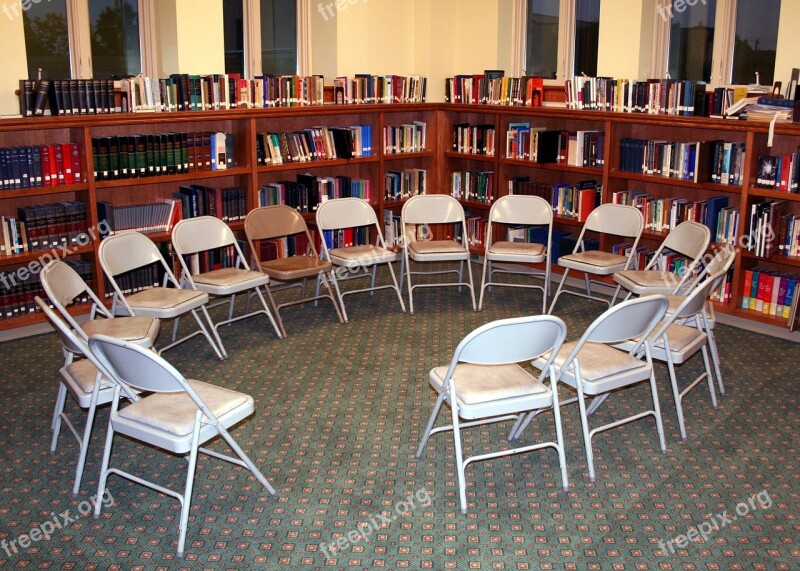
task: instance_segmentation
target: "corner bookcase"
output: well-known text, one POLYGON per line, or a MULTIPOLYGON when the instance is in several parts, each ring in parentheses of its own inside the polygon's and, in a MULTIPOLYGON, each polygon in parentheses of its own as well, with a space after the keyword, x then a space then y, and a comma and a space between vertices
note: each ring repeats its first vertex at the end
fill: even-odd
MULTIPOLYGON (((259 187, 307 172, 319 177, 344 176, 370 180, 370 202, 382 221, 385 211, 398 215, 404 201, 385 197, 384 180, 386 173, 416 169, 426 170, 427 193, 449 193, 453 171, 493 172, 493 200, 509 192, 509 181, 522 176, 544 184, 594 182, 602 186, 601 202, 611 202, 614 193, 640 189, 654 197, 679 197, 698 202, 716 196, 728 196, 728 205, 740 209, 737 237, 748 234, 751 205, 766 200, 783 200, 786 213, 800 214, 800 194, 768 190, 756 186, 759 155, 780 155, 794 153, 800 145, 800 125, 777 124, 771 149, 767 147, 769 126, 765 123, 701 118, 566 110, 562 108, 531 108, 435 103, 384 105, 331 105, 312 107, 12 119, 0 120, 0 147, 40 146, 56 143, 77 143, 80 153, 80 179, 64 185, 0 190, 0 216, 16 217, 20 207, 79 200, 86 205, 85 228, 98 228, 98 201, 121 206, 168 200, 184 184, 245 188, 246 210, 259 206, 259 187), (221 132, 233 134, 234 163, 224 170, 181 172, 139 178, 97 179, 93 173, 92 140, 99 137, 160 134, 176 132, 221 132), (690 181, 622 170, 620 149, 624 138, 664 141, 721 141, 745 145, 742 182, 731 184, 690 181), (356 158, 259 165, 257 158, 257 134, 261 132, 288 132, 317 127, 350 127, 356 125, 370 125, 372 154, 356 158), (604 133, 603 165, 589 167, 558 163, 540 163, 505 156, 508 126, 520 123, 560 131, 594 131, 604 133), (494 154, 462 152, 453 148, 454 127, 465 124, 487 126, 494 132, 494 154), (383 143, 384 129, 414 123, 426 124, 426 144, 409 152, 386 152, 383 143)), ((781 255, 760 256, 738 247, 729 300, 715 303, 716 311, 783 327, 787 321, 741 307, 745 272, 754 268, 800 274, 800 258, 781 255)), ((65 258, 85 262, 93 288, 103 298, 106 289, 96 257, 97 240, 71 245, 65 258)), ((0 254, 0 272, 10 275, 45 256, 49 249, 0 254)), ((38 313, 26 312, 0 320, 0 331, 45 321, 38 313)), ((491 200, 463 200, 464 208, 473 216, 487 218, 491 200)), ((556 216, 555 224, 558 229, 577 235, 582 224, 578 219, 556 216)), ((666 233, 646 230, 641 244, 654 250, 666 233)), ((610 236, 596 236, 601 249, 610 250, 618 240, 610 236)), ((168 232, 149 234, 157 242, 169 241, 168 232)), ((29 287, 15 290, 16 296, 33 296, 29 287)), ((242 221, 230 223, 235 232, 242 231, 242 221)), ((473 253, 482 255, 482 245, 473 245, 473 253)), ((313 221, 313 212, 304 215, 313 221)))

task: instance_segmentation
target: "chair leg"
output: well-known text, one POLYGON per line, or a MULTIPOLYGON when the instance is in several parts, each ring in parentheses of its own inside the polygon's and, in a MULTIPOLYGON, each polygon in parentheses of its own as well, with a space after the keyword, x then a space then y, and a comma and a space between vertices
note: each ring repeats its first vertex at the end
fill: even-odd
POLYGON ((174 319, 173 324, 171 342, 172 343, 176 342, 179 326, 180 320, 180 316, 179 316, 174 319))
MULTIPOLYGON (((320 272, 317 279, 317 291, 319 291, 319 284, 321 280, 328 292, 328 294, 336 312, 340 323, 345 323, 346 321, 342 314, 342 310, 340 308, 333 291, 328 281, 324 276, 324 272, 320 272)), ((319 300, 320 299, 315 299, 315 305, 319 300)), ((303 287, 303 292, 305 292, 305 285, 303 287)), ((316 294, 319 296, 319 293, 316 294)))
MULTIPOLYGON (((100 477, 98 483, 97 499, 103 497, 106 487, 109 474, 110 476, 109 466, 113 443, 114 430, 111 422, 109 419, 107 430, 102 461, 100 471, 100 477)), ((110 419, 118 410, 119 406, 120 386, 115 384, 110 415, 110 419)), ((98 501, 94 503, 93 519, 99 519, 102 502, 98 501)))
MULTIPOLYGON (((345 323, 348 323, 348 318, 342 294, 335 276, 335 272, 336 268, 333 268, 330 274, 330 280, 332 283, 336 292, 336 293, 345 323)), ((319 289, 319 283, 317 287, 319 289)))
POLYGON ((287 336, 282 320, 279 313, 279 310, 276 304, 270 288, 268 284, 264 286, 265 291, 274 315, 274 321, 277 325, 277 332, 280 338, 286 338, 287 336))
POLYGON ((576 361, 575 368, 576 386, 578 394, 578 401, 584 440, 585 451, 590 481, 595 482, 595 473, 593 461, 592 438, 588 425, 588 418, 580 373, 580 368, 576 361))
POLYGON ((484 292, 486 287, 486 283, 487 269, 489 276, 489 281, 491 281, 491 271, 488 269, 491 263, 491 262, 484 257, 484 262, 482 272, 481 282, 481 286, 478 305, 478 311, 482 311, 482 307, 484 295, 484 292))
POLYGON ((216 328, 213 323, 205 305, 200 307, 200 308, 204 315, 205 320, 208 325, 208 327, 204 324, 202 320, 195 310, 191 312, 203 333, 216 353, 219 359, 223 360, 227 358, 227 353, 216 328))
POLYGON ((657 385, 655 377, 655 370, 652 363, 652 357, 650 351, 649 344, 645 344, 646 359, 651 368, 650 383, 650 387, 652 396, 656 426, 659 438, 660 445, 662 453, 666 453, 666 446, 663 422, 657 391, 657 385))
POLYGON ((470 260, 466 260, 465 262, 467 266, 467 271, 469 279, 469 287, 472 304, 473 311, 477 311, 477 307, 476 302, 474 290, 474 283, 470 260))
MULTIPOLYGON (((402 296, 402 290, 395 275, 392 264, 391 262, 387 262, 391 278, 394 285, 394 289, 398 297, 402 312, 405 313, 406 309, 402 296)), ((400 283, 402 285, 402 275, 400 283)))
POLYGON ((712 374, 708 348, 703 345, 701 352, 704 363, 709 391, 713 409, 717 409, 718 405, 715 392, 713 375, 712 374))
POLYGON ((714 368, 715 375, 720 394, 720 395, 725 396, 725 390, 721 370, 719 354, 713 330, 706 322, 705 330, 707 335, 710 352, 714 368))
POLYGON ((410 259, 406 255, 406 269, 405 267, 409 299, 409 311, 410 315, 414 315, 413 294, 413 290, 411 280, 410 259))
POLYGON ((81 441, 78 461, 76 467, 72 493, 73 498, 78 496, 87 455, 96 412, 96 407, 99 391, 101 387, 100 380, 102 374, 98 373, 92 395, 90 405, 87 412, 87 416, 81 441))
POLYGON ((50 452, 55 452, 57 446, 57 442, 60 431, 62 420, 61 416, 64 411, 67 391, 65 386, 62 381, 59 386, 51 424, 51 430, 53 433, 51 443, 50 452))
POLYGON ((430 436, 432 430, 441 408, 442 404, 445 399, 445 393, 441 392, 438 397, 431 414, 424 433, 421 439, 416 452, 416 457, 420 458, 430 436))
POLYGON ((200 421, 203 415, 202 411, 198 409, 196 413, 192 438, 191 449, 189 456, 185 487, 183 496, 181 498, 181 512, 179 522, 179 533, 177 549, 177 557, 182 558, 184 557, 185 540, 191 503, 193 486, 199 445, 199 438, 201 425, 200 421))
MULTIPOLYGON (((464 281, 463 280, 463 274, 464 262, 463 260, 459 262, 458 278, 459 284, 464 281)), ((461 291, 461 285, 459 285, 457 290, 459 294, 461 291)))
POLYGON ((621 285, 617 285, 615 289, 615 291, 610 302, 610 307, 613 307, 615 304, 619 294, 621 290, 621 285))
POLYGON ((460 437, 459 418, 458 416, 457 401, 454 384, 451 383, 450 392, 450 399, 454 442, 459 488, 460 507, 462 514, 466 514, 467 510, 465 472, 464 461, 460 437))
POLYGON ((235 302, 236 294, 234 294, 230 296, 229 304, 228 321, 232 321, 235 307, 235 302))
POLYGON ((549 309, 547 313, 552 315, 554 308, 561 293, 567 278, 570 269, 565 269, 554 296, 549 309))
MULTIPOLYGON (((676 412, 682 441, 687 440, 682 403, 682 398, 677 383, 676 374, 671 352, 666 350, 667 365, 670 377, 670 381, 676 408, 676 412)), ((665 347, 669 347, 669 340, 665 334, 664 339, 665 347)))
POLYGON ((269 493, 273 497, 276 493, 275 489, 270 484, 266 478, 250 459, 224 427, 219 427, 219 432, 234 452, 258 481, 259 481, 269 493))
POLYGON ((603 393, 603 394, 595 396, 587 409, 587 415, 589 416, 593 415, 596 411, 603 403, 609 396, 609 393, 603 393))
MULTIPOLYGON (((269 308, 269 307, 260 290, 260 287, 255 289, 257 295, 268 318, 279 339, 283 338, 284 336, 276 321, 276 320, 269 308)), ((271 293, 269 289, 267 289, 266 292, 271 304, 274 305, 274 301, 271 293)))
POLYGON ((555 368, 551 365, 550 377, 551 381, 551 391, 553 394, 553 407, 554 419, 557 441, 557 449, 562 477, 562 485, 564 490, 568 491, 569 487, 563 435, 561 420, 558 392, 558 388, 556 378, 555 368))
POLYGON ((372 269, 371 280, 371 285, 372 291, 370 291, 370 295, 373 296, 374 294, 374 290, 376 282, 377 272, 377 265, 373 265, 372 269))

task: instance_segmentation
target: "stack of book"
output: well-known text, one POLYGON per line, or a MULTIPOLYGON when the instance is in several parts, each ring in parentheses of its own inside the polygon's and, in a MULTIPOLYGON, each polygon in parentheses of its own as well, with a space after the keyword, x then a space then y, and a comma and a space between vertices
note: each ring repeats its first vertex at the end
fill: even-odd
POLYGON ((427 184, 427 170, 416 168, 402 171, 389 171, 384 175, 385 187, 384 186, 385 193, 384 195, 386 200, 402 200, 420 194, 426 194, 427 184))
POLYGON ((287 205, 301 212, 315 212, 319 204, 329 199, 354 197, 369 201, 371 197, 371 183, 369 179, 355 179, 345 176, 317 176, 306 173, 297 175, 294 181, 288 180, 272 182, 261 186, 259 190, 259 202, 261 206, 276 205, 280 204, 287 205))
POLYGON ((72 248, 76 246, 87 245, 90 241, 87 231, 87 205, 80 201, 63 201, 44 205, 31 205, 18 208, 16 217, 10 216, 1 217, 2 228, 0 238, 0 255, 15 255, 27 252, 51 249, 72 248))
POLYGON ((451 195, 456 199, 480 202, 486 204, 491 203, 494 197, 494 172, 488 171, 466 170, 468 171, 455 171, 451 173, 451 195))
POLYGON ((427 149, 426 136, 427 124, 422 121, 414 121, 409 123, 405 123, 399 126, 392 126, 388 125, 384 126, 383 138, 384 142, 383 149, 384 154, 390 154, 413 153, 423 152, 427 149))
POLYGON ((543 127, 531 127, 530 123, 520 122, 511 122, 506 133, 506 158, 530 161, 540 163, 557 163, 590 168, 601 168, 604 163, 604 132, 588 130, 582 131, 549 130, 543 127))
POLYGON ((783 192, 794 193, 800 192, 800 187, 798 183, 800 180, 800 170, 799 166, 800 152, 793 152, 795 153, 778 156, 760 155, 758 162, 758 170, 756 186, 783 192))
POLYGON ((483 74, 459 75, 445 79, 445 102, 471 104, 479 104, 534 107, 543 105, 544 100, 544 91, 543 78, 530 76, 516 77, 507 77, 503 70, 487 70, 483 74))
POLYGON ((470 154, 478 154, 490 156, 494 156, 495 152, 495 130, 494 125, 488 124, 473 125, 469 123, 457 123, 453 125, 453 136, 452 149, 454 152, 470 154))
POLYGON ((259 132, 256 136, 257 165, 276 165, 297 162, 305 162, 321 160, 350 159, 371 156, 371 124, 346 127, 315 127, 292 132, 259 132))
POLYGON ((80 147, 77 143, 64 143, 0 148, 0 189, 13 189, 35 187, 67 185, 83 182, 83 178, 80 147))
POLYGON ((800 276, 782 273, 764 268, 756 267, 744 272, 741 307, 780 319, 788 320, 793 306, 797 304, 798 286, 800 276))
POLYGON ((424 76, 414 75, 383 75, 357 74, 352 77, 343 76, 337 77, 334 81, 334 104, 370 104, 381 103, 385 104, 408 103, 420 103, 426 101, 426 88, 427 80, 424 76))
MULTIPOLYGON (((35 301, 36 295, 47 300, 47 296, 44 291, 37 272, 27 272, 24 276, 17 272, 6 276, 7 286, 0 291, 0 319, 8 319, 20 317, 40 311, 35 301)), ((77 259, 68 259, 63 261, 73 268, 87 284, 90 289, 94 289, 94 283, 92 267, 91 263, 85 260, 77 259)), ((91 301, 85 293, 76 299, 76 304, 85 304, 91 301)))

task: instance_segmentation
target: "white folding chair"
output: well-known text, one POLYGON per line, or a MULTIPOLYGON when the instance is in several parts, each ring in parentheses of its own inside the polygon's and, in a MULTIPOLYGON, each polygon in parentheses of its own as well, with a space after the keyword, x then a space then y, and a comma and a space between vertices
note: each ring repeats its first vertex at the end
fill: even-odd
MULTIPOLYGON (((553 363, 556 369, 557 380, 577 390, 577 399, 569 399, 560 404, 568 404, 577 400, 580 412, 590 481, 595 481, 592 440, 594 434, 649 416, 654 416, 662 452, 666 452, 666 447, 650 346, 649 335, 659 323, 667 310, 668 301, 662 294, 629 300, 611 307, 593 322, 578 341, 565 343, 553 363), (610 392, 649 380, 654 408, 603 425, 589 430, 589 417, 605 400, 610 392), (632 338, 639 338, 627 352, 611 346, 632 338), (595 397, 587 409, 585 401, 586 395, 595 397), (645 359, 637 357, 643 351, 645 359)), ((539 357, 532 363, 544 372, 548 370, 551 362, 544 357, 539 357)), ((527 418, 520 426, 515 436, 519 436, 531 419, 527 418)), ((558 388, 554 382, 553 391, 558 388)))
POLYGON ((146 316, 116 317, 110 312, 86 283, 74 269, 61 260, 53 260, 40 271, 40 282, 50 302, 67 323, 74 329, 81 339, 88 341, 89 336, 100 333, 127 340, 147 348, 153 348, 160 329, 160 322, 158 318, 146 316), (90 304, 89 320, 79 324, 67 308, 71 303, 82 301, 90 304))
POLYGON ((173 330, 171 343, 159 349, 160 354, 197 335, 203 335, 207 340, 219 358, 224 359, 226 354, 206 308, 209 298, 207 293, 183 288, 157 247, 146 235, 132 231, 107 236, 100 244, 98 250, 98 258, 103 271, 114 291, 111 311, 115 314, 157 317, 161 319, 173 319, 173 330), (118 281, 118 276, 147 267, 158 267, 163 275, 163 280, 160 285, 146 284, 138 291, 124 293, 118 281), (180 317, 189 312, 199 325, 199 330, 176 340, 180 317), (202 312, 202 318, 198 312, 202 312))
POLYGON ((245 218, 244 228, 257 269, 268 275, 271 279, 267 287, 273 290, 276 282, 283 288, 292 287, 301 287, 301 295, 299 299, 290 300, 275 306, 275 318, 285 338, 286 334, 280 314, 280 308, 329 298, 341 323, 345 321, 328 281, 325 275, 332 271, 332 264, 328 261, 320 259, 305 220, 297 210, 285 205, 275 205, 257 208, 250 211, 245 218), (262 260, 260 250, 261 241, 289 237, 298 236, 304 237, 307 244, 307 251, 270 260, 262 260), (312 277, 325 286, 327 294, 321 295, 317 292, 314 296, 307 297, 305 292, 306 280, 312 277))
POLYGON ((620 289, 617 284, 611 301, 592 295, 591 284, 600 282, 589 279, 589 275, 608 276, 630 267, 634 259, 638 244, 644 225, 644 221, 641 212, 633 206, 607 203, 596 207, 587 217, 572 254, 559 256, 558 264, 564 271, 548 312, 552 313, 559 297, 563 293, 605 302, 610 306, 614 304, 620 289), (596 250, 585 250, 584 238, 588 231, 634 239, 628 255, 617 254, 596 250), (586 293, 563 289, 571 269, 584 273, 586 293))
POLYGON ((463 514, 467 512, 465 467, 473 462, 550 447, 557 449, 564 490, 569 488, 558 398, 554 380, 548 386, 543 383, 544 377, 556 378, 553 361, 561 346, 566 335, 566 326, 561 319, 551 316, 532 316, 499 320, 480 327, 469 334, 459 343, 449 365, 437 367, 430 371, 429 383, 439 395, 416 453, 417 459, 421 456, 430 436, 443 431, 453 431, 461 510, 463 514), (471 456, 464 458, 462 453, 461 430, 468 427, 511 420, 515 421, 508 436, 511 441, 527 412, 550 408, 554 411, 556 440, 471 456), (546 364, 538 379, 518 364, 541 356, 546 364), (433 428, 443 403, 447 403, 451 409, 451 424, 433 428))
POLYGON ((628 290, 627 299, 632 295, 658 294, 672 294, 682 290, 685 285, 691 283, 695 278, 695 271, 710 242, 711 232, 707 226, 693 221, 684 221, 671 230, 643 269, 627 269, 614 273, 613 278, 619 285, 628 290), (686 258, 689 262, 682 270, 680 275, 671 272, 669 267, 661 266, 665 258, 670 252, 686 258))
POLYGON ((223 353, 226 354, 219 335, 219 328, 224 325, 259 314, 265 314, 279 339, 283 336, 261 291, 262 287, 270 299, 270 303, 274 306, 268 286, 269 276, 259 271, 251 270, 230 227, 220 219, 212 216, 202 216, 180 220, 174 227, 172 233, 172 243, 182 268, 181 282, 183 286, 215 296, 228 299, 229 307, 228 318, 214 323, 213 328, 216 332, 216 338, 223 353), (214 251, 226 250, 231 254, 229 267, 213 269, 199 273, 192 273, 189 257, 209 255, 214 251), (261 309, 233 317, 236 294, 252 292, 261 302, 261 309))
POLYGON ((496 200, 490 209, 478 310, 482 310, 484 294, 487 287, 497 286, 540 289, 543 293, 542 312, 546 311, 549 298, 553 211, 552 206, 541 197, 520 195, 507 195, 496 200), (546 228, 546 240, 542 243, 525 241, 521 242, 504 240, 494 240, 494 228, 497 224, 516 225, 524 225, 526 230, 530 227, 538 226, 546 228), (542 286, 536 284, 492 282, 494 273, 517 274, 544 277, 542 286), (534 264, 544 262, 544 271, 537 270, 517 264, 534 264), (494 262, 516 264, 513 266, 495 267, 494 262))
MULTIPOLYGON (((229 433, 228 429, 254 413, 254 400, 248 395, 203 382, 186 379, 160 356, 130 343, 98 334, 89 340, 89 347, 115 384, 98 489, 98 498, 104 494, 108 477, 115 474, 179 500, 181 504, 177 556, 183 557, 198 452, 247 468, 270 495, 276 494, 274 489, 229 433), (188 455, 188 468, 183 493, 165 487, 117 467, 109 466, 115 434, 120 434, 175 454, 188 455), (123 386, 129 386, 151 394, 120 410, 119 399, 123 386), (235 453, 235 457, 200 447, 217 436, 221 436, 235 453)), ((102 502, 95 502, 94 517, 99 518, 102 502)))
POLYGON ((464 286, 469 289, 473 311, 477 310, 475 299, 464 209, 460 203, 450 195, 441 194, 415 195, 404 202, 401 212, 401 227, 403 231, 403 271, 406 277, 409 297, 409 313, 414 314, 413 295, 414 288, 433 287, 464 286), (409 241, 407 225, 419 226, 431 224, 448 224, 461 234, 461 239, 425 240, 409 241), (459 262, 459 269, 451 269, 427 271, 412 271, 410 261, 419 262, 459 262), (430 283, 412 284, 411 275, 432 274, 448 274, 455 273, 458 277, 457 281, 430 283), (463 270, 466 262, 468 281, 463 281, 463 270))
POLYGON ((330 248, 323 237, 321 257, 335 266, 329 275, 339 300, 340 307, 346 323, 348 319, 343 296, 357 293, 372 292, 382 289, 393 289, 397 295, 402 311, 406 310, 392 265, 397 258, 397 254, 387 249, 375 212, 371 205, 362 199, 354 198, 339 198, 325 201, 319 205, 316 214, 316 224, 320 232, 335 232, 343 229, 365 227, 375 235, 375 244, 344 246, 330 248), (370 287, 342 291, 338 282, 358 278, 371 277, 370 287), (392 283, 385 285, 376 285, 377 269, 380 264, 387 264, 392 283))
MULTIPOLYGON (((44 302, 40 297, 36 295, 35 302, 53 325, 60 337, 65 361, 59 371, 60 381, 51 425, 52 435, 50 449, 51 454, 56 451, 62 424, 66 425, 79 444, 79 451, 72 491, 73 498, 77 496, 79 492, 97 407, 112 402, 113 388, 110 382, 101 372, 98 364, 88 347, 87 343, 76 334, 63 319, 44 302), (86 417, 82 431, 74 425, 65 411, 67 393, 69 394, 80 408, 86 410, 86 417)), ((131 397, 132 393, 126 389, 125 395, 131 397)))

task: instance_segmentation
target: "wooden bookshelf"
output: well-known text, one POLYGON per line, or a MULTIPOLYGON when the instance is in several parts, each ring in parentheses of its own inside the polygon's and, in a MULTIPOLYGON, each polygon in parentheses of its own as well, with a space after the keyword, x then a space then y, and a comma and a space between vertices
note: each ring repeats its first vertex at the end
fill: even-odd
MULTIPOLYGON (((800 194, 789 194, 755 187, 758 155, 792 153, 800 144, 800 125, 777 124, 773 148, 767 148, 768 125, 764 123, 701 118, 570 110, 552 107, 530 108, 434 103, 385 105, 331 105, 307 107, 168 113, 124 114, 0 120, 0 147, 76 142, 81 150, 82 178, 71 185, 0 190, 0 216, 17 216, 17 207, 75 200, 87 203, 87 226, 98 227, 97 201, 109 201, 117 206, 166 200, 183 184, 196 183, 218 186, 240 186, 245 189, 247 210, 258 206, 260 185, 294 177, 299 173, 369 179, 371 187, 370 201, 382 220, 385 210, 398 215, 404 200, 387 200, 384 194, 384 176, 390 171, 425 168, 428 193, 449 193, 451 173, 456 170, 493 171, 495 199, 507 193, 510 178, 522 176, 547 184, 593 180, 602 185, 601 201, 609 203, 614 192, 641 188, 655 197, 681 196, 694 201, 724 195, 740 211, 738 237, 750 231, 748 213, 753 203, 769 199, 786 201, 786 211, 800 215, 800 194), (96 180, 93 174, 92 137, 208 131, 233 133, 236 164, 227 170, 188 172, 130 179, 96 180), (620 140, 626 137, 672 141, 717 140, 747 144, 742 184, 701 183, 623 171, 620 167, 620 140), (369 124, 372 134, 370 157, 257 165, 256 138, 258 132, 287 132, 319 126, 346 127, 369 124), (521 122, 556 130, 604 132, 604 163, 602 168, 550 163, 542 164, 505 157, 505 137, 510 123, 521 122), (453 125, 460 123, 493 125, 496 147, 492 155, 453 152, 453 125), (426 148, 406 153, 383 152, 383 128, 417 121, 426 123, 426 148)), ((730 301, 714 305, 718 311, 783 327, 786 322, 740 308, 744 271, 758 266, 798 274, 800 260, 776 255, 764 259, 740 249, 737 253, 730 301)), ((93 263, 93 282, 101 298, 105 295, 104 280, 96 259, 97 242, 70 249, 69 256, 93 263)), ((47 250, 0 256, 0 271, 11 273, 40 258, 47 250)), ((44 320, 37 313, 0 320, 0 329, 9 329, 44 320)), ((463 202, 467 212, 486 217, 492 203, 471 200, 463 202)), ((555 226, 576 236, 582 224, 574 219, 556 217, 555 226)), ((645 231, 642 244, 654 250, 665 233, 645 231)), ((601 249, 608 250, 619 240, 610 236, 598 236, 601 249)), ((168 241, 169 235, 163 232, 150 235, 155 241, 168 241)), ((241 221, 230 225, 241 232, 241 221)), ((313 221, 313 213, 304 216, 313 221)), ((482 248, 472 248, 479 255, 482 248)))

